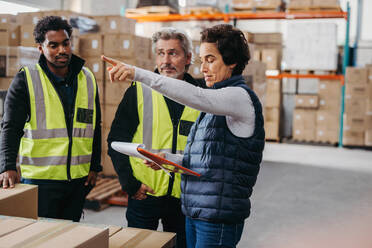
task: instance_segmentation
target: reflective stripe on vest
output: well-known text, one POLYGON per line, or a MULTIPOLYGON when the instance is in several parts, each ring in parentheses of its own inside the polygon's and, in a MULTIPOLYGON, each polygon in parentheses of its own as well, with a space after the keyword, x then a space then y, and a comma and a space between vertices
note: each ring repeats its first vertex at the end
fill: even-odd
MULTIPOLYGON (((68 180, 67 171, 68 152, 70 140, 68 135, 64 110, 58 94, 41 67, 37 64, 34 68, 23 67, 26 75, 30 101, 30 120, 24 125, 24 135, 21 141, 19 153, 19 161, 21 165, 21 169, 22 177, 32 179, 68 180)), ((96 83, 93 75, 88 69, 83 68, 78 75, 78 81, 74 112, 74 116, 72 130, 72 138, 70 172, 71 179, 81 178, 88 175, 90 168, 93 140, 96 118, 96 108, 95 104, 96 90, 96 83), (77 119, 79 109, 86 114, 92 114, 83 122, 79 122, 77 119)))
MULTIPOLYGON (((132 140, 133 143, 143 143, 147 149, 154 153, 163 152, 167 152, 171 153, 172 149, 173 129, 173 125, 165 99, 161 94, 138 82, 135 82, 137 90, 137 106, 139 118, 139 125, 132 140)), ((130 157, 130 161, 133 171, 134 176, 143 183, 151 187, 155 192, 154 196, 163 196, 167 194, 169 182, 169 176, 164 171, 160 170, 156 171, 144 165, 141 159, 130 157)), ((184 110, 181 117, 181 120, 186 121, 195 122, 200 112, 194 109, 185 106, 184 110)), ((182 154, 187 142, 187 136, 181 135, 179 133, 180 124, 177 128, 177 144, 176 153, 182 154)), ((181 177, 179 173, 175 173, 174 183, 171 194, 173 196, 179 198, 181 193, 180 186, 181 177)))

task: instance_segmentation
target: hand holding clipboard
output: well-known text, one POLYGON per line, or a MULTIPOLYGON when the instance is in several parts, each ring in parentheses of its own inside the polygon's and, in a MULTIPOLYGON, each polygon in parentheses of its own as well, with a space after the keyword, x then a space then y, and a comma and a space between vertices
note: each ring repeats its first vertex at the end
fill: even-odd
POLYGON ((159 156, 146 150, 144 144, 140 144, 124 142, 112 142, 111 147, 115 150, 121 153, 125 154, 129 156, 133 156, 154 162, 158 166, 170 176, 169 172, 183 173, 189 175, 200 177, 200 174, 182 166, 166 159, 159 156))

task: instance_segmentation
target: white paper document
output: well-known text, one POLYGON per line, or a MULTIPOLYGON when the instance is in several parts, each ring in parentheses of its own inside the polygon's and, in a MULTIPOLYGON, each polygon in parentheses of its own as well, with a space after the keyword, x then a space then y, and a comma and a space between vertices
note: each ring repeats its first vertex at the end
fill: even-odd
POLYGON ((115 151, 131 156, 137 157, 142 159, 151 161, 153 162, 161 168, 164 172, 170 176, 171 176, 168 169, 165 168, 156 162, 138 152, 137 148, 140 148, 145 149, 145 145, 143 144, 134 143, 124 142, 113 142, 112 141, 111 146, 115 151))

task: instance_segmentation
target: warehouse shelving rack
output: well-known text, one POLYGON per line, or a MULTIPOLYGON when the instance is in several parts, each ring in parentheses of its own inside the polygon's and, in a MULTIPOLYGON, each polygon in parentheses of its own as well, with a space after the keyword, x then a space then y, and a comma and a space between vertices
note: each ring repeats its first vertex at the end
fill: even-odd
POLYGON ((342 74, 338 75, 326 75, 304 74, 292 74, 284 73, 273 76, 267 76, 267 78, 277 79, 288 78, 314 78, 330 80, 340 80, 342 87, 341 97, 340 116, 339 147, 343 147, 343 120, 345 96, 345 82, 344 77, 346 68, 349 64, 349 38, 350 16, 350 6, 348 1, 347 4, 347 11, 307 11, 285 12, 236 12, 226 13, 204 14, 188 14, 184 15, 180 14, 158 14, 136 15, 127 15, 126 17, 134 19, 138 22, 163 22, 186 21, 220 21, 222 20, 226 22, 233 21, 235 27, 237 20, 268 20, 281 19, 285 20, 308 19, 326 19, 335 18, 339 19, 341 18, 346 20, 346 31, 344 49, 343 67, 342 74))

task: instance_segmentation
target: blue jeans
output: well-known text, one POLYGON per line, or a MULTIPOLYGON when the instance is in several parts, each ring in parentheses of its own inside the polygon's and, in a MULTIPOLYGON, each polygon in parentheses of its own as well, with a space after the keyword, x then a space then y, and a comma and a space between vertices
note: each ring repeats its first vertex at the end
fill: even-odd
POLYGON ((244 222, 239 224, 233 224, 213 223, 205 221, 190 218, 186 216, 186 234, 187 248, 208 248, 225 247, 234 248, 240 240, 244 226, 244 222))

